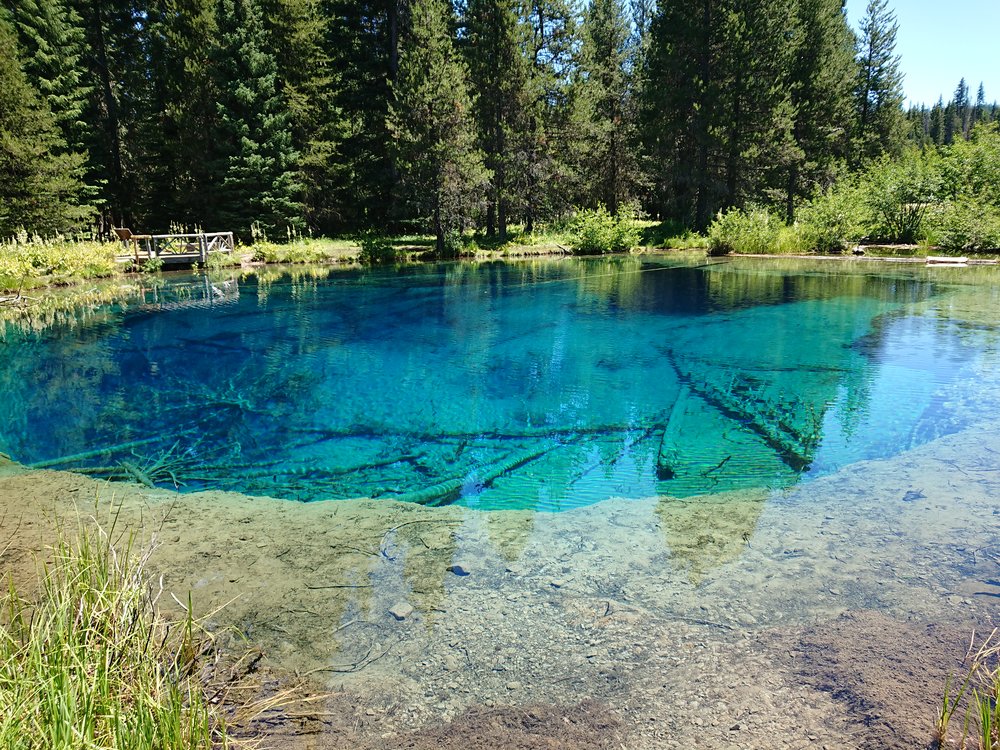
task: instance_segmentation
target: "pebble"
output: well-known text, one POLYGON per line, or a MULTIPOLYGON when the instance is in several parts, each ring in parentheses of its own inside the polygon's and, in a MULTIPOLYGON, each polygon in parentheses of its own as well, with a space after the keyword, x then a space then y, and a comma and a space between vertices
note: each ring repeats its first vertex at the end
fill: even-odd
POLYGON ((393 605, 388 611, 397 621, 403 621, 412 615, 415 609, 408 602, 402 601, 393 605))
POLYGON ((521 689, 522 686, 520 682, 513 681, 506 684, 506 689, 510 691, 515 691, 521 689))

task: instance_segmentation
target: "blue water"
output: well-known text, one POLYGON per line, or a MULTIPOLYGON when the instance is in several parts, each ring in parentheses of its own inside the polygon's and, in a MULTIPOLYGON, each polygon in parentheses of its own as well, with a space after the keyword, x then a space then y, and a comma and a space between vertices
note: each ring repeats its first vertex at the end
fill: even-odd
POLYGON ((679 265, 661 259, 621 259, 430 265, 395 270, 337 271, 325 277, 178 279, 136 301, 33 334, 9 327, 0 349, 0 450, 25 463, 190 491, 220 489, 303 501, 356 497, 394 498, 429 504, 457 503, 486 509, 519 508, 562 510, 614 497, 682 496, 740 488, 786 486, 857 460, 890 455, 962 427, 942 395, 952 383, 969 378, 982 351, 952 323, 927 310, 948 287, 921 274, 874 266, 864 272, 821 273, 811 266, 732 262, 679 265))

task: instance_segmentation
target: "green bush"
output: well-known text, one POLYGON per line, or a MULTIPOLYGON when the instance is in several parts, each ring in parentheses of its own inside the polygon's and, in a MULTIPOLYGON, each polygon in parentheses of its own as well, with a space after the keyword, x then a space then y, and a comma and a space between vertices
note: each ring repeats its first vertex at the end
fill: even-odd
POLYGON ((871 165, 862 177, 859 187, 869 214, 869 234, 877 239, 890 242, 913 243, 922 238, 925 229, 924 222, 930 208, 937 202, 942 186, 942 177, 939 159, 931 152, 923 153, 913 149, 906 152, 898 159, 885 158, 871 165))
POLYGON ((359 240, 361 248, 358 259, 363 263, 370 265, 391 264, 397 262, 399 258, 399 253, 397 249, 385 235, 374 231, 370 231, 363 234, 359 240))
POLYGON ((630 211, 622 211, 616 216, 612 216, 605 207, 601 206, 594 210, 581 210, 571 226, 571 234, 573 238, 573 250, 575 254, 601 254, 627 251, 639 244, 640 232, 630 211))
POLYGON ((995 206, 966 199, 944 203, 937 207, 931 214, 928 222, 938 244, 945 249, 960 251, 973 251, 992 250, 1000 248, 1000 210, 995 206))
POLYGON ((81 280, 113 276, 121 272, 115 259, 117 253, 124 252, 124 246, 117 243, 67 240, 63 238, 44 239, 23 234, 0 244, 0 290, 7 289, 29 288, 40 283, 67 283, 81 280))
POLYGON ((300 239, 283 244, 279 244, 265 240, 255 242, 251 247, 253 260, 258 262, 275 263, 315 263, 322 262, 328 258, 321 244, 304 239, 300 239))
POLYGON ((866 218, 864 202, 855 185, 846 179, 843 183, 814 198, 800 208, 797 214, 797 221, 805 233, 810 250, 821 252, 841 252, 858 243, 866 233, 866 218))
POLYGON ((765 208, 757 207, 749 207, 745 209, 731 209, 719 214, 708 230, 709 242, 709 251, 711 255, 724 255, 731 252, 743 254, 762 254, 778 252, 778 243, 784 223, 780 218, 765 208))

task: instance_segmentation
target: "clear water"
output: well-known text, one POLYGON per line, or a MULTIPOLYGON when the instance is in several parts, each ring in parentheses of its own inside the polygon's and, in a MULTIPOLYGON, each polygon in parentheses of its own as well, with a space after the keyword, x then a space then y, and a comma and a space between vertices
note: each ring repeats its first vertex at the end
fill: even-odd
POLYGON ((658 257, 420 266, 401 270, 337 271, 323 277, 181 279, 147 294, 141 304, 119 305, 37 333, 8 328, 0 349, 0 450, 23 462, 186 490, 221 489, 304 501, 358 497, 394 498, 434 505, 452 503, 487 509, 563 510, 615 497, 684 496, 739 488, 787 486, 862 459, 889 456, 962 428, 964 421, 948 400, 949 388, 972 377, 984 354, 983 343, 939 313, 953 286, 927 272, 879 265, 827 274, 817 266, 740 261, 685 265, 658 257))

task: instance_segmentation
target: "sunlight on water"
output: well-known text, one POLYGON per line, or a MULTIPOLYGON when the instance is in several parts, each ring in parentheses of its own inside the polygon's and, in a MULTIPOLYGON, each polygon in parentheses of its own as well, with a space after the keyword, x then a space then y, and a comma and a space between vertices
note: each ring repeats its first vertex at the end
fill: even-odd
POLYGON ((34 333, 8 329, 0 355, 0 449, 25 463, 186 490, 221 489, 306 501, 327 498, 374 497, 495 509, 563 510, 615 497, 683 496, 742 488, 787 486, 862 459, 890 456, 961 428, 965 419, 949 399, 949 391, 970 380, 996 347, 990 327, 969 331, 941 311, 958 284, 920 268, 740 261, 678 265, 662 258, 630 258, 438 265, 389 270, 179 280, 149 293, 142 303, 110 308, 108 314, 34 333))

